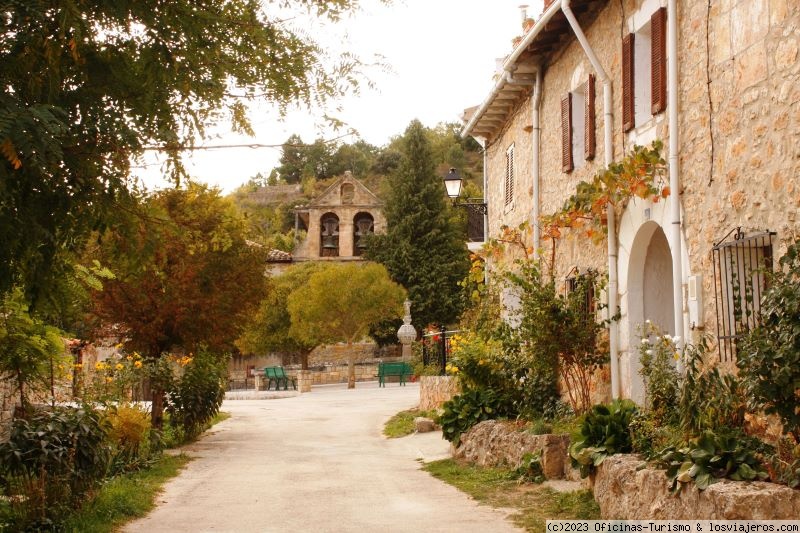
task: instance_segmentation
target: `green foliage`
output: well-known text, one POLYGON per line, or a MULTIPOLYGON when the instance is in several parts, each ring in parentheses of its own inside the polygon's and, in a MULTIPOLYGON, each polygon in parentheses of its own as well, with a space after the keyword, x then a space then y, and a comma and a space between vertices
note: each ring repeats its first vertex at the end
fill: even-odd
POLYGON ((443 437, 457 447, 460 443, 461 435, 479 422, 486 420, 502 418, 508 415, 511 409, 507 398, 504 398, 491 389, 472 389, 455 396, 442 405, 443 412, 439 419, 443 432, 443 437))
POLYGON ((59 360, 64 358, 65 347, 58 329, 48 325, 29 312, 29 307, 21 291, 17 289, 5 295, 0 304, 0 376, 8 375, 15 386, 23 413, 27 412, 29 387, 45 387, 50 368, 59 360))
POLYGON ((629 428, 631 435, 631 440, 634 452, 639 453, 650 459, 654 458, 665 448, 669 446, 680 444, 684 438, 682 433, 676 425, 663 425, 655 416, 652 411, 641 411, 632 417, 629 428))
POLYGON ((438 414, 434 411, 423 411, 416 408, 399 412, 388 420, 384 426, 383 434, 389 438, 397 438, 407 436, 416 431, 414 420, 418 417, 432 418, 434 421, 438 420, 438 414))
MULTIPOLYGON (((289 335, 308 345, 330 344, 340 342, 351 344, 365 338, 374 324, 402 316, 405 291, 401 286, 391 280, 387 271, 382 265, 372 263, 362 264, 330 264, 310 276, 307 283, 292 292, 288 298, 288 309, 291 320, 289 335)), ((355 388, 355 362, 351 356, 348 361, 348 388, 355 388)))
POLYGON ((789 246, 785 255, 781 257, 779 271, 770 275, 767 289, 762 298, 761 307, 762 323, 745 336, 737 351, 737 364, 740 376, 757 407, 769 414, 775 414, 780 417, 785 432, 793 435, 796 442, 800 442, 800 239, 789 246))
POLYGON ((420 325, 453 323, 465 305, 458 284, 467 274, 469 263, 463 235, 450 223, 441 176, 437 174, 435 161, 425 129, 419 121, 413 121, 407 129, 400 144, 403 157, 400 168, 390 178, 390 191, 386 203, 387 234, 376 235, 369 239, 366 257, 385 265, 393 280, 406 287, 413 305, 413 323, 420 325))
POLYGON ((215 355, 202 347, 197 354, 183 367, 183 374, 173 388, 168 391, 170 423, 181 427, 187 439, 192 439, 202 432, 205 426, 218 412, 224 398, 228 356, 215 355))
POLYGON ((539 451, 535 453, 528 452, 523 455, 520 466, 517 468, 517 472, 521 480, 532 483, 542 483, 546 480, 541 462, 542 452, 539 451))
POLYGON ((680 376, 676 370, 674 361, 680 356, 676 344, 677 340, 662 332, 658 326, 648 321, 638 328, 642 339, 638 349, 641 366, 640 373, 644 379, 646 407, 652 422, 656 425, 668 425, 676 423, 679 415, 678 410, 680 376))
POLYGON ((702 366, 708 349, 705 341, 696 346, 692 345, 687 346, 684 352, 686 367, 680 387, 679 404, 679 417, 680 427, 687 436, 695 437, 708 430, 744 429, 747 395, 740 379, 729 373, 721 373, 717 366, 702 366))
POLYGON ((106 415, 110 428, 108 434, 108 441, 111 446, 111 452, 110 471, 112 475, 123 472, 136 470, 148 464, 149 454, 148 438, 150 431, 150 417, 148 412, 134 405, 123 405, 109 408, 106 415))
POLYGON ((59 522, 65 509, 69 509, 81 502, 106 474, 109 458, 109 448, 106 438, 108 428, 100 412, 86 408, 63 408, 31 414, 28 419, 17 419, 13 423, 9 440, 0 444, 0 479, 5 495, 10 503, 9 516, 0 517, 0 524, 5 522, 14 530, 27 530, 50 529, 59 522))
POLYGON ((307 365, 307 355, 317 344, 316 339, 307 339, 302 336, 291 335, 291 318, 288 307, 289 295, 307 284, 312 275, 324 269, 324 265, 310 262, 292 266, 282 274, 267 280, 266 296, 260 303, 257 311, 248 320, 241 336, 236 342, 237 347, 244 353, 265 354, 271 352, 299 353, 303 355, 304 365, 307 365))
POLYGON ((282 112, 294 104, 323 106, 341 94, 358 92, 363 64, 354 54, 342 54, 333 62, 327 61, 325 48, 315 44, 311 33, 295 30, 286 22, 296 11, 335 20, 358 5, 356 0, 315 1, 289 5, 238 0, 212 0, 205 2, 145 0, 133 2, 62 3, 17 1, 4 3, 4 37, 0 45, 0 155, 0 183, 14 185, 0 188, 0 295, 17 283, 29 295, 42 295, 63 264, 61 251, 79 251, 90 232, 109 225, 127 196, 131 163, 150 145, 163 149, 170 163, 169 173, 177 180, 184 175, 180 149, 204 137, 209 124, 228 121, 236 132, 252 133, 244 103, 266 99, 282 112))
POLYGON ((628 453, 633 451, 629 427, 632 420, 637 411, 636 405, 630 400, 616 400, 608 405, 600 404, 595 406, 587 413, 581 428, 581 435, 582 439, 572 444, 569 451, 573 466, 579 467, 582 477, 586 477, 609 456, 619 453, 628 453))
POLYGON ((699 490, 703 490, 720 479, 727 478, 738 481, 765 480, 769 477, 754 449, 752 440, 748 439, 742 434, 717 434, 707 430, 687 445, 679 448, 673 446, 665 449, 661 454, 660 463, 666 468, 673 492, 678 492, 688 483, 693 481, 699 490))

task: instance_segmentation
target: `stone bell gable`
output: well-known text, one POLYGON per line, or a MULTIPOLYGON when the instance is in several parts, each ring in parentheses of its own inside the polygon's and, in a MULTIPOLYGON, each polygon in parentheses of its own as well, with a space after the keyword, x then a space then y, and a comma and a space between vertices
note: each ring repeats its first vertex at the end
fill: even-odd
POLYGON ((328 260, 337 261, 360 260, 364 250, 364 237, 369 234, 385 232, 386 223, 383 213, 383 202, 348 171, 308 204, 295 209, 297 228, 307 230, 306 238, 296 246, 293 256, 295 260, 328 260))

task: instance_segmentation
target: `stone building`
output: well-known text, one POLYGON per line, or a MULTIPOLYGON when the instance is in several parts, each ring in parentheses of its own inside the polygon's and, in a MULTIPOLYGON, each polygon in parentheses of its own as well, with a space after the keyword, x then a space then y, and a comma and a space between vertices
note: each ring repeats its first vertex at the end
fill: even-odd
POLYGON ((795 0, 546 0, 543 12, 505 60, 486 99, 467 116, 463 134, 473 136, 485 147, 490 236, 498 235, 501 225, 515 226, 528 219, 533 223, 533 247, 549 247, 536 223, 541 215, 556 212, 582 181, 629 153, 634 144, 649 145, 655 138, 663 141, 670 195, 664 202, 632 201, 616 216, 610 211, 607 238, 598 246, 573 231, 559 240, 555 271, 567 287, 569 277, 590 268, 609 274, 606 302, 621 312, 621 320, 611 326, 611 395, 642 400, 643 390, 637 351, 638 325, 649 319, 673 335, 695 342, 709 334, 717 343, 716 356, 727 366, 736 360, 735 334, 753 323, 739 308, 759 305, 743 299, 746 293, 758 295, 765 282, 757 267, 776 263, 788 243, 800 237, 800 57, 800 3, 795 0))
POLYGON ((297 261, 319 260, 328 261, 340 261, 361 260, 364 249, 364 237, 369 234, 385 231, 386 222, 382 210, 382 202, 348 171, 326 190, 307 205, 296 209, 297 226, 307 231, 305 239, 296 246, 292 257, 297 261))

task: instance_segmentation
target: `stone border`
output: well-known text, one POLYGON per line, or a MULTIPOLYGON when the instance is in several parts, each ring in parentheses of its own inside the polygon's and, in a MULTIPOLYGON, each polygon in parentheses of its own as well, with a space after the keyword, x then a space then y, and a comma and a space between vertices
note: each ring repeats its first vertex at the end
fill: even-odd
POLYGON ((764 482, 742 482, 722 480, 700 492, 693 484, 686 487, 677 495, 671 494, 665 471, 651 468, 640 469, 644 459, 635 455, 621 454, 609 457, 599 466, 593 477, 592 489, 604 519, 630 519, 673 520, 688 519, 711 520, 787 520, 800 518, 800 490, 794 490, 786 486, 764 482))

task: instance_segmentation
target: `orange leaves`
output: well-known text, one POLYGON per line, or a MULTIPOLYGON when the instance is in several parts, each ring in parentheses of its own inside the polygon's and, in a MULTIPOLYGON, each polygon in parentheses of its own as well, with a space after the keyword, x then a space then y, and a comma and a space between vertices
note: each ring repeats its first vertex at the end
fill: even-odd
POLYGON ((607 221, 608 205, 623 208, 631 198, 651 199, 654 203, 670 195, 670 188, 662 183, 667 164, 660 154, 664 144, 657 139, 649 148, 634 146, 632 150, 622 161, 613 163, 597 172, 590 182, 583 181, 578 184, 574 194, 567 199, 561 209, 551 215, 541 217, 544 239, 560 239, 562 229, 579 229, 589 226, 582 234, 597 244, 604 238, 607 221))
POLYGON ((14 170, 18 170, 22 167, 22 163, 18 156, 15 148, 13 144, 9 138, 6 138, 0 145, 0 151, 11 164, 14 170))

